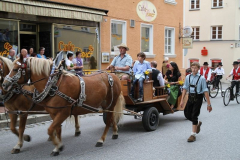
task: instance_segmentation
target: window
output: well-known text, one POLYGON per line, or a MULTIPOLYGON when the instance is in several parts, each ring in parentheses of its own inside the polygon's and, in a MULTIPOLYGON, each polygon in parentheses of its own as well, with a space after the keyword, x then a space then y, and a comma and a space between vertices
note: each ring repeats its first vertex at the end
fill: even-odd
POLYGON ((192 26, 193 30, 192 34, 193 40, 199 40, 200 38, 199 34, 200 36, 200 27, 193 27, 192 26))
POLYGON ((175 46, 174 48, 175 44, 175 29, 173 28, 166 27, 165 30, 165 54, 175 54, 175 46))
POLYGON ((177 4, 176 0, 164 0, 164 2, 169 4, 176 5, 177 4))
POLYGON ((189 59, 189 66, 187 67, 191 67, 191 64, 194 62, 199 62, 199 59, 189 59))
POLYGON ((141 52, 143 52, 147 54, 153 54, 153 27, 152 25, 142 24, 141 25, 141 52))
POLYGON ((200 0, 190 0, 191 4, 190 3, 190 8, 191 10, 195 10, 200 9, 200 0))
POLYGON ((211 39, 214 40, 221 40, 222 38, 222 26, 215 26, 211 27, 211 31, 212 35, 211 33, 211 39))
POLYGON ((221 62, 223 61, 221 59, 211 59, 211 66, 214 71, 217 67, 220 61, 221 62))
POLYGON ((222 8, 223 6, 223 0, 212 0, 212 8, 222 8))
POLYGON ((126 22, 124 21, 115 20, 111 20, 111 52, 114 52, 114 47, 115 47, 121 44, 122 43, 126 43, 126 22))
POLYGON ((239 26, 239 41, 240 39, 240 24, 239 26))

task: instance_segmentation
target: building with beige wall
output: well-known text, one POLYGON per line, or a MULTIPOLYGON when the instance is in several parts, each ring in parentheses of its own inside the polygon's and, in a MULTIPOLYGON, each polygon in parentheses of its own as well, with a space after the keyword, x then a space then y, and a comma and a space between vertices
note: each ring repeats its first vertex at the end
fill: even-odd
POLYGON ((233 60, 234 61, 240 60, 240 0, 211 0, 207 1, 201 0, 185 0, 185 26, 190 26, 193 28, 193 32, 192 36, 193 40, 193 49, 188 49, 187 54, 184 58, 184 67, 187 68, 189 67, 191 62, 195 61, 199 61, 201 65, 205 62, 209 63, 211 67, 216 68, 217 63, 222 61, 225 72, 225 77, 229 74, 232 67, 233 60), (202 55, 202 51, 205 46, 207 51, 207 55, 202 55))
MULTIPOLYGON (((121 43, 126 43, 130 49, 128 52, 134 59, 137 59, 137 54, 142 51, 146 53, 148 62, 154 60, 158 62, 158 69, 161 69, 162 62, 165 56, 170 57, 170 61, 175 61, 182 69, 182 45, 179 39, 180 26, 183 24, 183 1, 179 0, 118 0, 67 0, 52 0, 34 1, 26 0, 2 0, 0 7, 0 23, 9 24, 9 22, 15 23, 15 28, 11 28, 12 35, 16 41, 10 41, 10 45, 13 45, 19 49, 29 45, 33 45, 36 52, 42 46, 46 47, 47 56, 54 57, 56 53, 63 49, 67 51, 69 49, 75 52, 77 50, 84 52, 84 69, 90 69, 88 64, 91 57, 95 57, 97 64, 97 69, 105 69, 110 63, 113 57, 119 54, 115 47, 121 43), (109 59, 106 58, 102 59, 102 53, 105 57, 109 54, 109 59), (34 6, 37 12, 32 12, 34 6), (17 4, 22 6, 15 7, 17 4)), ((7 24, 2 30, 7 30, 7 24)))

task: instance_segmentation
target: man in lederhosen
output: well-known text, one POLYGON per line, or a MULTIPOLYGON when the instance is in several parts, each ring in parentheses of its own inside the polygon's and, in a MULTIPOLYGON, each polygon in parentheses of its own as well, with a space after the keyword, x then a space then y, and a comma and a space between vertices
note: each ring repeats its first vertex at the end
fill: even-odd
POLYGON ((192 73, 186 77, 185 82, 183 88, 181 103, 180 104, 183 109, 183 100, 185 96, 187 91, 188 91, 189 94, 188 99, 186 106, 184 110, 185 117, 192 122, 192 131, 190 136, 187 141, 189 142, 193 142, 196 140, 196 136, 200 131, 200 127, 202 123, 200 120, 198 123, 198 117, 200 114, 200 110, 202 105, 203 99, 203 94, 205 95, 207 102, 207 109, 210 113, 212 110, 211 104, 210 102, 208 90, 206 82, 206 79, 197 72, 200 68, 200 64, 197 62, 192 62, 191 67, 192 73))

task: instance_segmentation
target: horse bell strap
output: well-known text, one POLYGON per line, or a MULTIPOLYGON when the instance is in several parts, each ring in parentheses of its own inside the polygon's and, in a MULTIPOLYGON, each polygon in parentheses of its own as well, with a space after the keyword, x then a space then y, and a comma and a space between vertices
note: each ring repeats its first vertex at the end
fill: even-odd
POLYGON ((77 75, 80 81, 81 92, 79 96, 78 102, 78 106, 83 106, 83 102, 86 100, 85 87, 85 83, 83 78, 78 75, 77 75))
POLYGON ((108 80, 109 84, 111 87, 111 99, 112 97, 111 102, 109 105, 106 109, 107 111, 109 109, 112 104, 113 100, 113 87, 114 81, 111 75, 106 72, 108 76, 108 80))

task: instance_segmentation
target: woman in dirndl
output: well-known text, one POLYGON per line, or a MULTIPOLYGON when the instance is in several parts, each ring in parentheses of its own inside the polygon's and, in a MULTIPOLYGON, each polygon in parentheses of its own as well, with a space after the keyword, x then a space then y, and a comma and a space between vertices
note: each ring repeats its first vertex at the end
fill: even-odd
POLYGON ((181 73, 180 72, 178 66, 175 62, 170 62, 169 66, 169 70, 166 73, 165 78, 164 76, 165 84, 170 84, 170 96, 168 100, 168 102, 171 106, 172 110, 173 109, 176 103, 178 98, 181 94, 180 86, 179 81, 182 81, 181 73))
POLYGON ((76 57, 77 58, 73 59, 73 65, 74 63, 76 73, 80 76, 83 76, 82 72, 83 66, 83 61, 81 57, 81 53, 82 52, 78 51, 76 53, 76 57))

